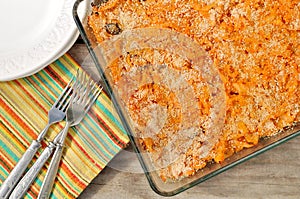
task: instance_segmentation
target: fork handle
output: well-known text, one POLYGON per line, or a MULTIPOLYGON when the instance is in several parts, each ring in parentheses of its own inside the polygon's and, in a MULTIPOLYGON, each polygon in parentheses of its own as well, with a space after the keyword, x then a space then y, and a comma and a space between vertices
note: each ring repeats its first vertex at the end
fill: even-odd
POLYGON ((9 175, 0 188, 0 199, 7 199, 9 195, 16 185, 24 172, 31 161, 36 152, 41 146, 40 142, 33 140, 31 144, 27 150, 25 152, 14 168, 9 175))
POLYGON ((23 197, 32 183, 35 179, 38 174, 45 163, 51 155, 53 150, 55 147, 56 146, 52 143, 50 143, 45 149, 40 156, 29 170, 24 176, 21 180, 17 185, 10 196, 9 199, 19 199, 23 197))
POLYGON ((56 144, 56 148, 49 166, 45 177, 38 196, 38 199, 48 199, 50 196, 54 183, 58 170, 60 161, 62 156, 63 148, 63 144, 67 134, 69 128, 71 124, 68 122, 67 122, 65 127, 64 128, 54 140, 53 142, 56 144))
POLYGON ((56 147, 56 148, 51 161, 45 177, 39 193, 38 198, 39 199, 48 199, 50 196, 58 170, 60 161, 62 156, 63 146, 60 144, 59 143, 56 147))

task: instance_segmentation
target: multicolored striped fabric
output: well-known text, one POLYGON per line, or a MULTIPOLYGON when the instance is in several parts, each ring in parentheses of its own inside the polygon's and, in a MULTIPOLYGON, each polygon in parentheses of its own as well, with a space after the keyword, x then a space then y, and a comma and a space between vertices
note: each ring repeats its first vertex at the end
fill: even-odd
MULTIPOLYGON (((0 173, 0 184, 4 181, 18 160, 29 146, 32 140, 37 138, 38 133, 46 126, 48 111, 79 66, 67 53, 55 62, 36 74, 28 77, 16 80, 0 83, 0 173)), ((60 167, 51 198, 76 198, 92 180, 122 148, 126 147, 129 141, 109 98, 105 93, 102 93, 88 114, 79 125, 70 129, 65 144, 66 145, 60 167)), ((36 198, 46 172, 49 162, 40 173, 28 192, 25 198, 36 198)), ((60 122, 50 128, 43 143, 34 160, 38 157, 46 146, 64 126, 64 122, 60 122)))

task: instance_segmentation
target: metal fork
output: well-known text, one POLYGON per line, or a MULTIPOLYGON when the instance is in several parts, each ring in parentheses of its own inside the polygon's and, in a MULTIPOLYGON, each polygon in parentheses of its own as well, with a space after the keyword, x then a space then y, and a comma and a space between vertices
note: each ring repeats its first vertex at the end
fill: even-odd
POLYGON ((38 174, 39 172, 51 155, 55 147, 56 149, 54 154, 41 189, 42 193, 46 193, 48 197, 50 195, 51 191, 58 167, 62 152, 62 147, 63 143, 68 131, 69 127, 76 125, 81 121, 101 92, 103 88, 98 88, 97 84, 93 83, 93 81, 87 83, 87 78, 81 73, 77 73, 76 81, 73 87, 73 93, 71 97, 69 106, 67 110, 66 126, 54 139, 47 147, 42 153, 38 159, 21 180, 15 188, 10 197, 10 199, 18 199, 22 197, 27 191, 38 174))
POLYGON ((51 125, 60 121, 63 120, 66 114, 66 109, 69 103, 70 98, 68 97, 70 94, 72 90, 72 86, 70 86, 73 82, 74 77, 72 77, 70 81, 65 88, 61 94, 52 106, 48 113, 48 123, 38 136, 36 140, 33 140, 31 144, 27 150, 25 152, 7 178, 3 183, 0 188, 0 199, 7 199, 10 194, 26 169, 31 161, 36 152, 41 146, 41 142, 46 134, 48 130, 51 125))
POLYGON ((63 148, 64 143, 69 127, 72 126, 78 125, 83 118, 94 102, 98 97, 102 91, 102 87, 100 88, 92 81, 88 83, 85 75, 84 81, 86 84, 86 89, 84 85, 78 90, 79 92, 74 95, 69 107, 67 111, 66 120, 67 122, 65 127, 62 132, 62 135, 56 140, 54 140, 57 146, 51 161, 44 180, 37 199, 48 199, 50 196, 55 179, 58 169, 59 163, 61 159, 63 148))

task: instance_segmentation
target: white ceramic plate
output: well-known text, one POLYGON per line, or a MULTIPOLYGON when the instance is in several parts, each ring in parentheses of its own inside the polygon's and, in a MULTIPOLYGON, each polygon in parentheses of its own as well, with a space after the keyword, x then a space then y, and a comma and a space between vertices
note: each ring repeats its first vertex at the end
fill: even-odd
MULTIPOLYGON (((54 61, 70 49, 78 37, 78 33, 72 14, 72 10, 75 0, 17 0, 0 0, 0 7, 0 81, 6 81, 28 76, 37 72, 54 61)), ((86 9, 84 4, 80 8, 79 13, 81 17, 84 17, 86 9)))

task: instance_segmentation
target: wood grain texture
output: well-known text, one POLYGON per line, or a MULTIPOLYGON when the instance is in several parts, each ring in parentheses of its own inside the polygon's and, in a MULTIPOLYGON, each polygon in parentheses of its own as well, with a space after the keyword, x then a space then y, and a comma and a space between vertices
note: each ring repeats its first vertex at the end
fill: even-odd
MULTIPOLYGON (((183 198, 203 198, 207 199, 224 198, 228 199, 243 198, 251 198, 300 199, 300 136, 289 141, 231 169, 200 184, 188 190, 173 197, 174 199, 183 198)), ((135 155, 129 146, 129 148, 117 155, 103 171, 99 174, 79 197, 79 199, 105 199, 110 198, 127 199, 147 199, 151 198, 156 199, 165 198, 156 194, 150 187, 145 176, 142 172, 140 165, 135 155)), ((69 52, 72 57, 80 64, 86 62, 88 54, 87 49, 84 44, 76 43, 69 52)))

